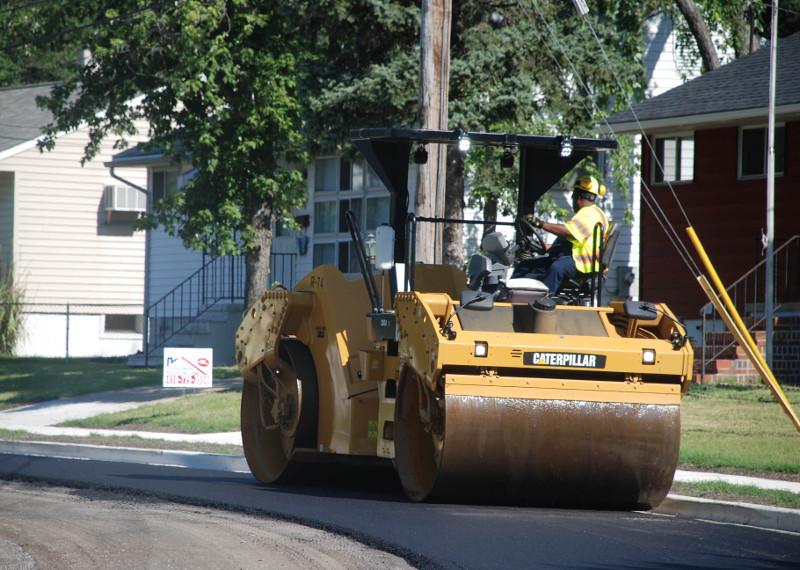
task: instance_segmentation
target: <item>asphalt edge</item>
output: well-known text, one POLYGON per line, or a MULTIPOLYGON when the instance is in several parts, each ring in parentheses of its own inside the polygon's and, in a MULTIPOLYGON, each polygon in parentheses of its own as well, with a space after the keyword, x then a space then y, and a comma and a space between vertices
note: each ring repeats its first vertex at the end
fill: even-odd
MULTIPOLYGON (((0 454, 46 457, 85 460, 134 463, 217 471, 250 473, 244 456, 173 450, 165 450, 49 442, 0 440, 0 454)), ((671 494, 652 512, 657 514, 743 525, 772 530, 800 533, 800 510, 745 503, 714 500, 671 494)))

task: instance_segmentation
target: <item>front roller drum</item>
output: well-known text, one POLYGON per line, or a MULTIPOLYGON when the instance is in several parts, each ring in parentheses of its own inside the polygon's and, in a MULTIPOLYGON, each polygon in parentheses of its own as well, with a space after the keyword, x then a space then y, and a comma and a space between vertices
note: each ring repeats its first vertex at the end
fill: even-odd
POLYGON ((318 391, 313 359, 307 347, 298 341, 286 339, 281 342, 279 365, 271 369, 262 363, 257 370, 258 382, 244 382, 241 406, 241 431, 245 458, 254 476, 263 483, 283 481, 290 477, 292 460, 297 449, 312 449, 316 448, 318 415, 318 391))
POLYGON ((649 509, 659 505, 670 489, 677 464, 680 434, 679 406, 578 401, 480 397, 433 394, 419 381, 411 370, 399 382, 395 426, 396 466, 406 494, 413 500, 511 502, 537 505, 623 509, 649 509))

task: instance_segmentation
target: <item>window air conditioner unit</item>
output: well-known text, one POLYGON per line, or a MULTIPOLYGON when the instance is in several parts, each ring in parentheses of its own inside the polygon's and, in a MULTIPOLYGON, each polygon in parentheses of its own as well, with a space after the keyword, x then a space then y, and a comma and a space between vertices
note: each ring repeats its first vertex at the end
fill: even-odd
POLYGON ((130 186, 105 186, 105 208, 106 212, 146 212, 146 194, 130 186))
POLYGON ((136 220, 140 214, 146 212, 147 198, 146 194, 130 186, 121 186, 107 185, 104 190, 104 197, 105 223, 110 224, 114 222, 126 223, 130 223, 136 220))

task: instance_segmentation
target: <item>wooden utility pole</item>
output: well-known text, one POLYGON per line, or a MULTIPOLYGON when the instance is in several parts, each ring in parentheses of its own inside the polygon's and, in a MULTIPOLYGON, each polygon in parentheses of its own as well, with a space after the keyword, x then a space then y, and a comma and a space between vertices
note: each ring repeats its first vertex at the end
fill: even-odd
MULTIPOLYGON (((450 35, 452 8, 452 0, 422 0, 421 27, 420 42, 421 46, 419 108, 418 121, 420 128, 446 130, 448 122, 448 98, 450 35)), ((415 198, 415 212, 417 216, 443 216, 444 210, 446 159, 446 151, 438 145, 428 145, 428 163, 419 166, 415 198)), ((442 226, 428 223, 422 223, 417 226, 416 259, 428 263, 441 261, 442 249, 442 226)))

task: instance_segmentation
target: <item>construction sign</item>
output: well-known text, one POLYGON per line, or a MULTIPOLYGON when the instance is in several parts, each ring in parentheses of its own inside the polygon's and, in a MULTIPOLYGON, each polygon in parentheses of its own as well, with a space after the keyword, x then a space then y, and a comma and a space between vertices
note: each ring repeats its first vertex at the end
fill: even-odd
POLYGON ((163 368, 163 387, 194 388, 212 387, 213 353, 213 348, 183 348, 172 347, 164 349, 163 368))

